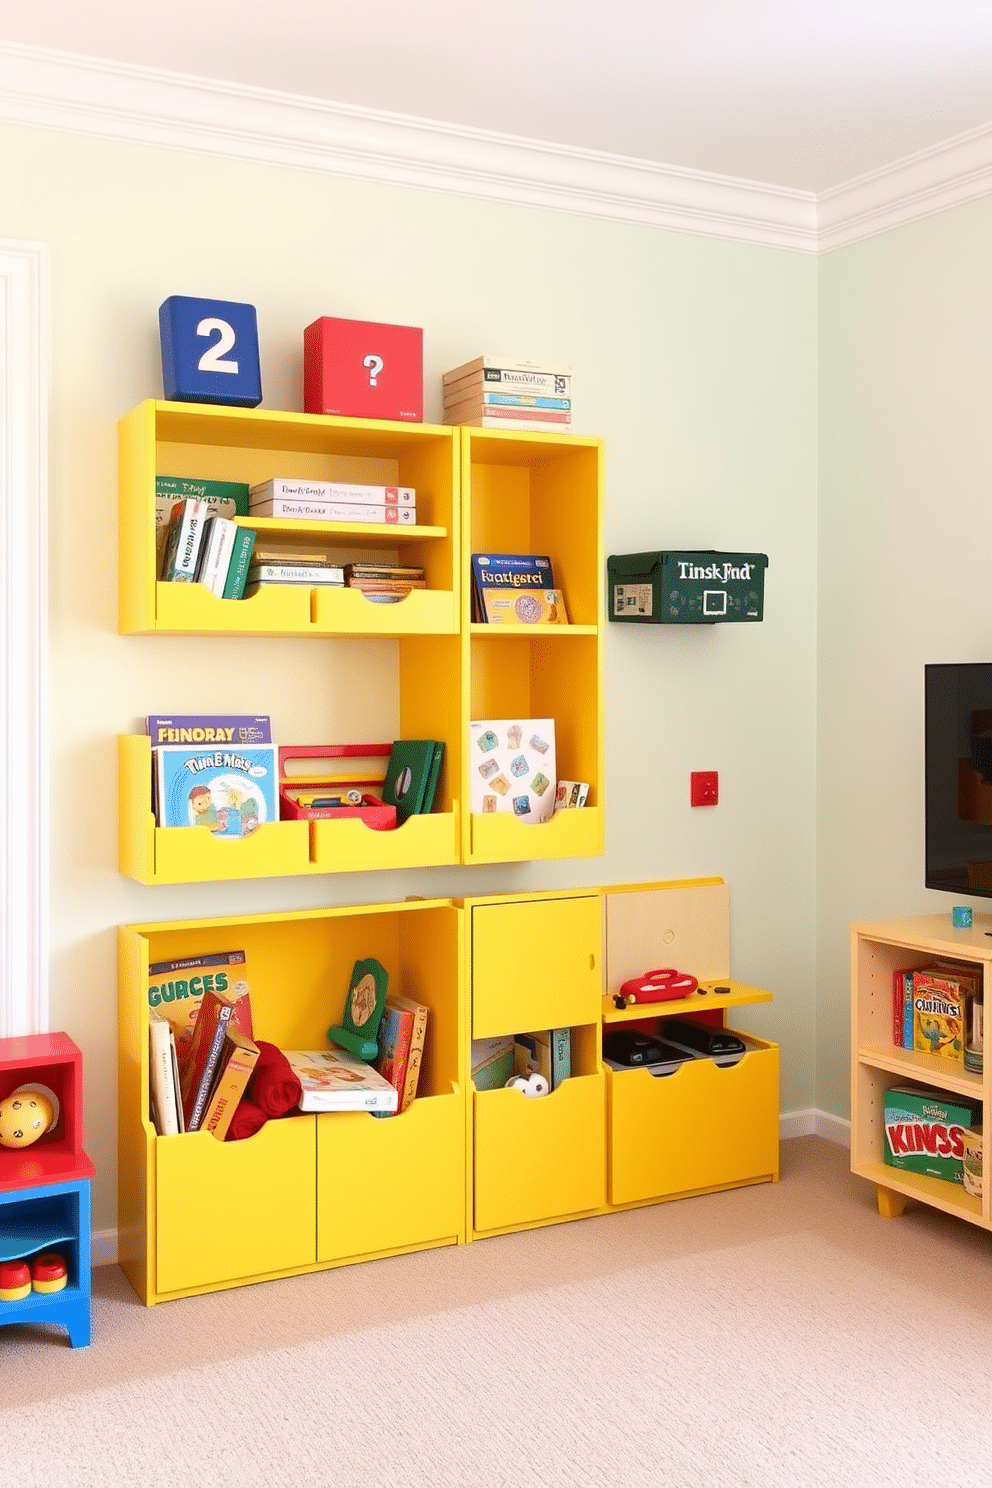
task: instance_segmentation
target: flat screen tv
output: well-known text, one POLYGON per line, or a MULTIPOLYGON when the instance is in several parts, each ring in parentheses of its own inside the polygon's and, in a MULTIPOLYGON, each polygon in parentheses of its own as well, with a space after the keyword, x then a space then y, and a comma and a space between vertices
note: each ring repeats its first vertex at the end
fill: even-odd
POLYGON ((925 881, 928 888, 992 898, 992 663, 929 664, 925 668, 925 801, 926 823, 925 881))

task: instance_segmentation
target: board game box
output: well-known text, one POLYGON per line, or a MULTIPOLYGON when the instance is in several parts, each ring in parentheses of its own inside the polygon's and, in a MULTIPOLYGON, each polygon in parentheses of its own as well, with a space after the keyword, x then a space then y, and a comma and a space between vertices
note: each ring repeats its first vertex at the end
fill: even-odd
POLYGON ((884 1108, 885 1146, 883 1159, 887 1165, 963 1184, 964 1132, 981 1124, 982 1102, 940 1091, 907 1085, 885 1091, 884 1108))
POLYGON ((185 745, 167 745, 154 750, 158 825, 163 827, 192 826, 208 829, 214 836, 229 839, 245 837, 266 822, 278 821, 278 774, 276 748, 272 745, 216 747, 192 747, 185 745))

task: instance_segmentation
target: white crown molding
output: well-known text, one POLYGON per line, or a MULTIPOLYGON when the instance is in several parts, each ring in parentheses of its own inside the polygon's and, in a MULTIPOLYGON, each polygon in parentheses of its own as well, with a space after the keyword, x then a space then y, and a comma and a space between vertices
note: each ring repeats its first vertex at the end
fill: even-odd
POLYGON ((45 245, 0 239, 0 728, 0 860, 0 1037, 46 1032, 48 1028, 49 946, 47 565, 48 383, 48 257, 45 245))
POLYGON ((7 43, 0 43, 3 83, 0 93, 0 120, 425 189, 808 252, 816 251, 815 197, 809 193, 661 165, 649 161, 560 146, 410 117, 7 43))
POLYGON ((992 124, 986 124, 819 194, 817 201, 819 251, 823 252, 852 243, 992 193, 992 124))

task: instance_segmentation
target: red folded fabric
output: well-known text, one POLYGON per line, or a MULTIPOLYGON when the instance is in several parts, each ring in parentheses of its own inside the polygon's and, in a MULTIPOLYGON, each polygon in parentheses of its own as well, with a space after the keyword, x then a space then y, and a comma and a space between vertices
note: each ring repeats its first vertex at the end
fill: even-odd
POLYGON ((302 1097, 302 1086, 285 1055, 277 1046, 262 1040, 256 1040, 260 1052, 246 1094, 248 1099, 256 1104, 267 1117, 281 1117, 297 1107, 302 1097))
POLYGON ((267 1121, 267 1116, 255 1103, 243 1097, 235 1111, 225 1137, 227 1141, 243 1140, 255 1134, 267 1121))

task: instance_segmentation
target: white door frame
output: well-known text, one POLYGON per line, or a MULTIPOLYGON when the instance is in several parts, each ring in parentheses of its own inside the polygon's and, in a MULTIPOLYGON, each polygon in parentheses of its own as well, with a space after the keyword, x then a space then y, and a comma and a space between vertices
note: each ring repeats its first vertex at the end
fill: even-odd
POLYGON ((46 245, 0 238, 0 728, 0 1038, 43 1032, 49 1028, 48 671, 48 337, 49 265, 46 245))

